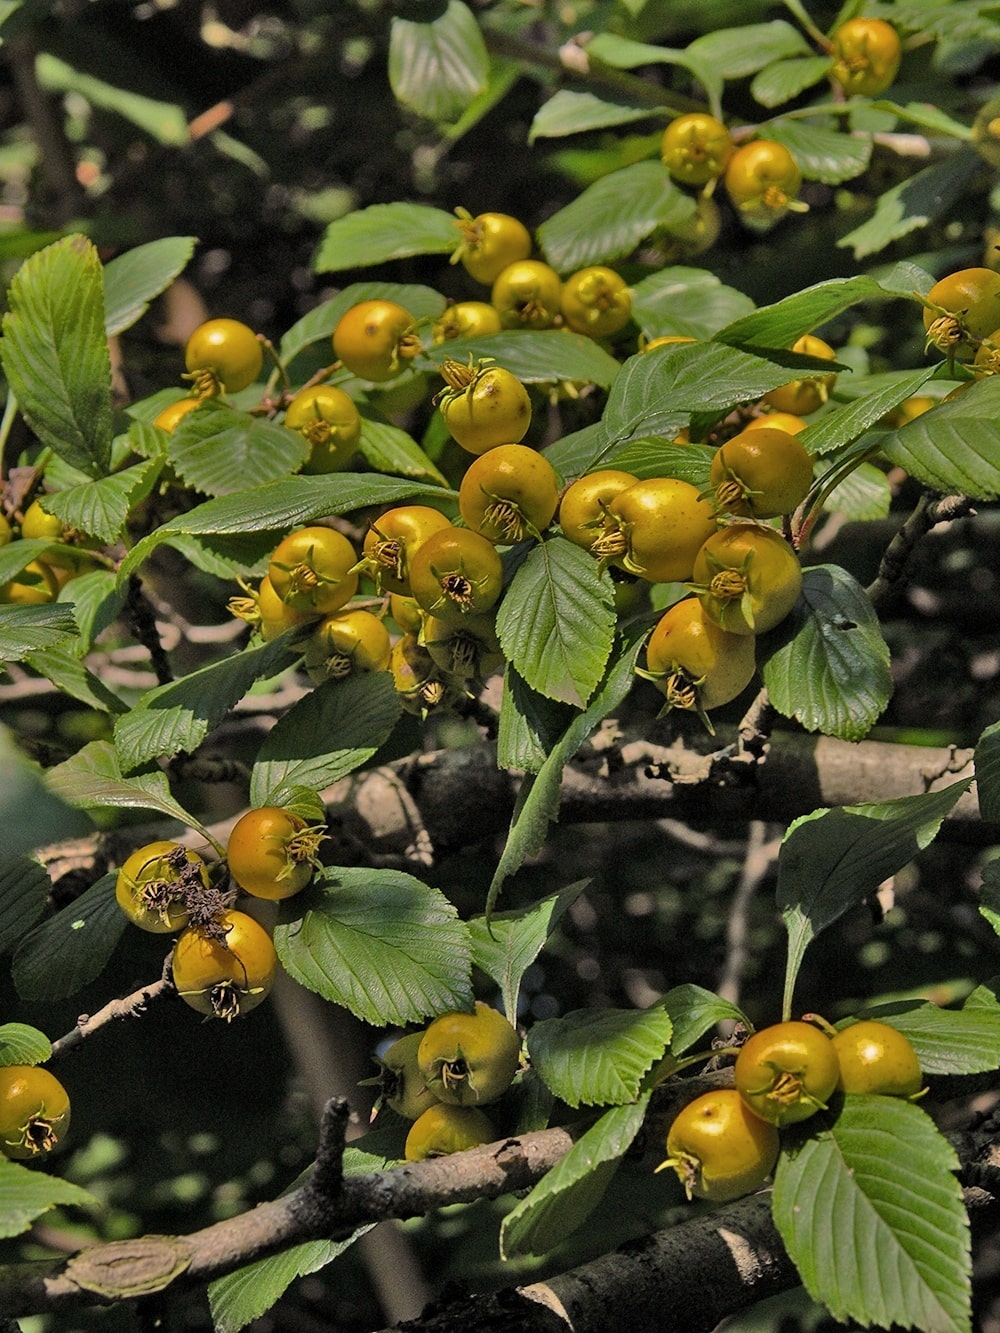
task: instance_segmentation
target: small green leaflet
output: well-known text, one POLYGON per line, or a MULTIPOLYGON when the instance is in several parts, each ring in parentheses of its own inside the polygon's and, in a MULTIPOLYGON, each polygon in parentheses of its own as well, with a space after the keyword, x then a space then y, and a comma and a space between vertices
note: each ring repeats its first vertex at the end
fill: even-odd
POLYGON ((197 242, 195 237, 167 237, 133 248, 105 264, 103 272, 106 330, 108 337, 117 335, 134 325, 147 311, 150 301, 164 291, 186 266, 197 242))
POLYGON ((921 1109, 898 1098, 846 1095, 837 1114, 817 1131, 814 1127, 791 1147, 783 1146, 776 1173, 773 1195, 774 1221, 811 1297, 825 1304, 835 1319, 886 1328, 896 1325, 945 1333, 970 1333, 970 1266, 968 1220, 960 1186, 953 1173, 958 1165, 954 1151, 921 1109))
POLYGON ((20 1023, 7 1023, 0 1026, 0 1066, 19 1065, 34 1065, 42 1063, 50 1058, 52 1051, 51 1043, 45 1034, 33 1027, 20 1023))
POLYGON ((57 517, 67 526, 76 528, 106 543, 112 543, 121 536, 129 513, 149 494, 158 479, 163 466, 163 458, 145 460, 106 477, 69 487, 45 498, 45 510, 57 517))
POLYGON ((366 267, 414 255, 450 253, 457 248, 460 238, 456 216, 440 209, 418 204, 395 202, 373 205, 350 213, 329 224, 324 233, 313 266, 316 272, 332 272, 366 267))
POLYGON ((871 138, 855 136, 800 120, 780 119, 769 123, 769 137, 780 143, 791 152, 804 177, 832 185, 859 177, 867 169, 872 150, 871 138))
POLYGON ((982 162, 973 148, 962 149, 909 177, 880 196, 872 217, 836 242, 839 247, 852 249, 856 259, 862 259, 883 249, 889 244, 947 214, 972 176, 982 168, 982 162))
POLYGON ((185 416, 170 435, 167 457, 177 472, 192 489, 213 496, 223 496, 265 484, 297 471, 309 455, 309 445, 302 434, 275 423, 240 412, 222 402, 210 402, 185 416))
POLYGON ((640 280, 632 288, 632 315, 648 337, 679 335, 697 339, 707 339, 725 326, 753 311, 754 301, 736 289, 722 284, 716 275, 706 270, 682 266, 670 266, 640 280))
POLYGON ((0 605, 0 662, 20 662, 35 651, 62 643, 78 632, 72 606, 64 603, 38 605, 0 605))
POLYGON ((546 137, 557 138, 590 130, 607 128, 650 118, 650 109, 610 101, 589 92, 559 89, 536 112, 528 134, 529 144, 546 137))
POLYGON ((465 361, 471 352, 478 359, 489 358, 512 373, 525 384, 571 382, 608 387, 620 370, 619 362, 592 339, 566 330, 513 330, 469 339, 457 339, 426 350, 426 359, 438 365, 447 360, 465 361))

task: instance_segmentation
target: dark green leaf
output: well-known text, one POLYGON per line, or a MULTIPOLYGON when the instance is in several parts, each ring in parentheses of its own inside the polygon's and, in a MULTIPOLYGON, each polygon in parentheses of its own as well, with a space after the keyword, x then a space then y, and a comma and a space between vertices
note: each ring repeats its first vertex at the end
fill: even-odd
POLYGON ((494 914, 489 920, 484 916, 471 919, 468 925, 472 946, 472 962, 494 980, 502 992, 505 1013, 512 1016, 517 1014, 517 1001, 524 974, 533 963, 567 911, 590 881, 581 880, 522 909, 494 914))
POLYGON ((4 336, 0 348, 4 371, 26 420, 44 444, 62 458, 91 477, 103 476, 109 464, 112 434, 111 371, 104 325, 103 276, 96 248, 86 238, 74 234, 29 257, 15 275, 8 293, 10 308, 3 320, 4 336))
POLYGON ((515 574, 497 615, 497 631, 504 654, 532 689, 551 699, 584 707, 602 677, 611 650, 616 622, 611 579, 585 550, 558 536, 535 545, 515 574))
POLYGON ((93 1196, 76 1185, 59 1177, 35 1170, 0 1156, 0 1236, 9 1237, 16 1236, 27 1230, 38 1217, 58 1205, 66 1205, 98 1208, 98 1202, 93 1196))
POLYGON ((4 855, 9 858, 17 858, 22 854, 61 840, 84 835, 92 831, 91 822, 81 813, 71 808, 46 789, 41 770, 26 760, 5 729, 0 726, 0 773, 4 774, 0 788, 0 809, 5 827, 4 855))
POLYGON ((849 474, 838 483, 833 491, 826 496, 823 507, 828 512, 838 514, 853 522, 868 521, 887 517, 892 504, 892 490, 887 477, 881 469, 871 464, 863 462, 853 467, 849 474))
POLYGON ((315 272, 332 272, 360 268, 414 255, 450 253, 457 248, 460 239, 455 216, 440 209, 418 204, 397 202, 386 204, 376 204, 350 213, 329 224, 324 233, 314 263, 315 272))
POLYGON ((628 255, 658 227, 680 226, 692 220, 697 212, 695 201, 674 184, 662 163, 646 161, 616 170, 585 189, 574 201, 557 212, 538 228, 537 235, 546 261, 560 273, 572 272, 588 265, 612 262, 628 255))
POLYGON ((711 463, 715 450, 702 445, 677 443, 660 439, 636 439, 630 441, 607 459, 607 466, 633 474, 638 478, 672 477, 696 486, 700 491, 708 488, 711 463))
POLYGON ((119 714, 127 711, 127 705, 107 688, 101 679, 89 670, 80 659, 78 645, 75 641, 70 645, 63 644, 34 651, 26 659, 33 670, 53 682, 66 697, 73 698, 95 710, 112 714, 119 714))
POLYGON ((981 161, 972 148, 962 149, 907 178, 880 196, 872 217, 837 241, 838 246, 852 249, 856 259, 862 259, 883 249, 889 244, 947 214, 972 177, 981 168, 981 161))
POLYGON ((764 307, 728 325, 714 336, 717 342, 752 349, 773 348, 790 348, 801 336, 855 305, 865 301, 882 301, 901 292, 883 286, 868 276, 860 275, 854 277, 830 279, 806 288, 769 306, 764 307))
MULTIPOLYGON (((22 937, 42 915, 52 886, 48 874, 38 861, 24 855, 10 855, 6 853, 0 864, 0 953, 10 952, 22 937)), ((8 812, 3 808, 4 818, 8 812)))
POLYGON ((557 740, 562 735, 574 714, 569 706, 551 700, 531 689, 512 664, 507 664, 500 712, 497 743, 497 761, 500 768, 515 768, 534 773, 539 771, 557 740))
POLYGON ((274 938, 279 957, 286 970, 301 984, 376 1026, 407 1025, 450 1010, 471 1008, 471 948, 467 929, 443 894, 411 876, 397 871, 329 867, 320 881, 284 904, 274 938))
POLYGON ((703 988, 692 984, 683 984, 669 990, 659 1002, 672 1019, 673 1032, 670 1044, 670 1052, 676 1056, 682 1055, 694 1045, 714 1026, 723 1022, 747 1023, 746 1017, 734 1004, 703 988))
POLYGON ((839 566, 823 565, 803 570, 803 590, 790 615, 761 646, 767 651, 760 668, 772 702, 783 715, 796 718, 807 730, 856 741, 866 735, 890 699, 893 686, 889 663, 889 653, 871 603, 853 577, 839 566))
POLYGON ((621 1105, 637 1098, 645 1074, 661 1059, 670 1041, 673 1026, 669 1015, 663 1007, 644 1010, 580 1010, 533 1024, 528 1035, 528 1049, 533 1068, 556 1096, 574 1108, 584 1105, 621 1105))
POLYGON ((197 239, 192 237, 167 237, 138 246, 111 260, 104 267, 104 292, 106 332, 109 337, 119 334, 132 326, 146 313, 151 300, 163 292, 186 266, 193 252, 197 239))
POLYGON ((558 1245, 587 1218, 603 1197, 624 1154, 641 1128, 648 1103, 648 1094, 634 1104, 612 1108, 602 1116, 504 1219, 501 1230, 501 1253, 507 1259, 526 1254, 543 1255, 558 1245))
POLYGON ((430 23, 419 23, 396 17, 391 20, 388 66, 389 80, 396 98, 420 116, 438 123, 455 121, 487 84, 489 57, 476 18, 461 0, 449 0, 445 13, 430 23))
POLYGON ((316 791, 329 786, 368 761, 389 736, 402 710, 389 672, 358 674, 316 688, 294 705, 268 733, 257 755, 251 777, 250 798, 252 806, 284 805, 295 787, 306 787, 316 791))
POLYGON ((800 434, 800 438, 809 452, 815 456, 827 454, 850 443, 879 422, 907 398, 916 394, 934 374, 935 367, 926 367, 918 371, 887 377, 873 377, 869 389, 844 406, 837 406, 823 414, 800 434))
POLYGON ((220 722, 258 679, 271 675, 290 663, 292 653, 283 637, 258 647, 248 648, 233 656, 195 671, 185 677, 146 692, 133 710, 116 723, 115 744, 123 772, 139 768, 151 760, 170 757, 183 751, 194 752, 212 728, 220 722))
POLYGON ((127 921, 115 898, 116 871, 104 876, 76 900, 36 927, 21 940, 14 955, 11 972, 15 986, 22 999, 30 1001, 53 1001, 72 996, 100 975, 126 927, 127 921))
POLYGON ((979 807, 983 821, 995 823, 1000 822, 1000 721, 986 728, 979 737, 976 747, 975 767, 979 807))
POLYGON ((447 480, 413 438, 399 427, 363 415, 361 437, 359 448, 363 456, 372 468, 380 472, 438 484, 443 487, 447 486, 447 480))
POLYGON ((630 69, 658 64, 677 65, 689 71, 702 84, 711 101, 719 99, 723 86, 723 78, 713 60, 697 53, 693 43, 682 50, 633 40, 610 32, 598 33, 587 42, 585 51, 592 70, 596 72, 603 65, 616 69, 630 69))
POLYGON ((950 402, 942 402, 897 430, 880 438, 879 447, 887 459, 927 486, 945 493, 956 492, 980 499, 996 499, 1000 494, 1000 439, 997 434, 996 423, 1000 407, 1000 379, 991 375, 975 384, 950 402))
POLYGON ((782 1151, 775 1178, 773 1204, 774 1221, 810 1295, 828 1308, 834 1319, 887 1328, 891 1325, 962 1333, 970 1331, 970 1268, 968 1222, 960 1186, 952 1173, 958 1166, 954 1151, 921 1109, 898 1098, 847 1096, 837 1117, 782 1151))
POLYGON ((882 881, 899 871, 935 838, 944 819, 970 784, 971 778, 938 790, 879 803, 818 810, 794 822, 785 836, 779 858, 776 898, 789 938, 785 993, 786 1005, 790 1002, 794 983, 803 954, 811 941, 841 916, 874 892, 882 881))
POLYGON ((515 873, 527 858, 541 849, 547 837, 549 822, 557 817, 563 767, 597 726, 620 705, 633 684, 635 662, 646 636, 646 628, 628 627, 623 633, 618 651, 613 654, 602 683, 585 711, 574 718, 535 777, 528 775, 522 782, 509 834, 488 894, 486 913, 488 919, 505 880, 515 873))

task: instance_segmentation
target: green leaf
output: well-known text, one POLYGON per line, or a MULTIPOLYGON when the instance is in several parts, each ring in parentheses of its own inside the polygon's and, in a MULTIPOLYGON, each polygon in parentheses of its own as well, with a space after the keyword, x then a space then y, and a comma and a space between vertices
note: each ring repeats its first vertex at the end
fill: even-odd
POLYGON ((959 1011, 943 1009, 933 1003, 904 1002, 866 1008, 858 1014, 859 1018, 873 1018, 886 1023, 902 1032, 914 1046, 924 1075, 961 1075, 992 1071, 1000 1068, 1000 1024, 996 1010, 967 1004, 959 1011))
POLYGON ((350 213, 329 224, 324 233, 314 263, 316 272, 331 272, 362 268, 414 255, 451 253, 459 246, 460 239, 455 215, 430 206, 401 202, 376 204, 350 213))
POLYGON ((605 442, 602 460, 626 441, 658 435, 671 440, 693 412, 724 413, 742 403, 756 401, 766 392, 788 382, 788 368, 714 341, 652 348, 627 360, 610 391, 603 419, 605 442))
POLYGON ((36 1065, 47 1061, 52 1053, 51 1043, 45 1034, 39 1030, 26 1024, 14 1022, 0 1025, 0 1066, 21 1065, 36 1065))
POLYGON ((681 335, 697 339, 708 339, 724 326, 754 310, 754 301, 736 289, 722 284, 714 274, 702 269, 674 266, 668 267, 637 282, 631 289, 633 318, 647 336, 681 335))
POLYGON ((996 430, 997 415, 1000 410, 1000 381, 990 375, 949 402, 942 402, 897 430, 882 437, 879 442, 880 450, 888 460, 927 486, 944 493, 957 492, 978 499, 996 499, 1000 494, 1000 443, 996 430))
POLYGON ((14 1237, 26 1231, 38 1217, 56 1206, 65 1205, 98 1208, 98 1201, 86 1191, 64 1179, 29 1168, 0 1156, 0 1237, 14 1237))
POLYGON ((564 381, 608 387, 620 369, 619 362, 592 339, 562 330, 545 331, 512 331, 466 339, 452 340, 441 346, 427 349, 426 358, 438 365, 447 359, 465 360, 468 352, 472 350, 477 358, 490 358, 526 383, 550 383, 564 381))
POLYGON ((679 1056, 696 1044, 711 1028, 722 1022, 735 1022, 747 1024, 746 1016, 733 1004, 714 993, 696 985, 686 983, 673 988, 662 997, 659 1003, 671 1018, 673 1027, 670 1049, 672 1055, 679 1056))
POLYGON ((164 291, 186 266, 192 255, 197 239, 193 237, 168 237, 135 247, 107 263, 103 269, 106 331, 109 337, 117 335, 134 325, 147 311, 150 301, 164 291))
POLYGON ((531 689, 512 664, 508 663, 501 702, 497 741, 497 763, 500 768, 515 768, 535 773, 541 768, 556 741, 566 728, 574 714, 568 706, 551 700, 531 689))
POLYGON ((0 864, 0 953, 10 952, 21 938, 43 914, 52 885, 47 873, 37 860, 21 855, 11 855, 6 852, 0 864))
POLYGON ((5 827, 4 854, 6 858, 17 858, 22 854, 61 840, 84 835, 92 831, 92 824, 84 815, 65 804, 45 788, 41 770, 26 760, 6 730, 0 726, 0 773, 4 774, 0 787, 0 811, 5 827))
POLYGON ((813 939, 878 888, 885 879, 899 871, 936 838, 942 822, 971 783, 971 777, 938 790, 883 802, 818 810, 793 822, 785 836, 779 856, 776 902, 789 936, 785 997, 787 1010, 802 956, 813 939))
POLYGON ((967 148, 957 152, 907 178, 880 196, 872 217, 837 241, 839 247, 852 249, 856 260, 878 252, 894 241, 948 214, 974 174, 981 168, 981 161, 973 149, 967 148))
POLYGON ((766 653, 760 668, 773 705, 783 715, 797 719, 807 730, 856 741, 865 736, 890 699, 893 687, 888 651, 875 613, 861 586, 841 566, 823 565, 804 569, 801 596, 787 619, 761 645, 766 653))
POLYGON ((630 105, 607 100, 592 93, 559 89, 536 112, 528 134, 529 145, 544 137, 557 138, 588 131, 608 128, 650 118, 650 107, 630 105))
POLYGON ((86 667, 80 659, 76 642, 69 646, 61 645, 33 651, 26 659, 33 670, 53 682, 66 697, 73 698, 98 711, 114 714, 119 714, 127 711, 127 705, 109 690, 100 678, 86 667))
POLYGON ((866 275, 860 275, 850 278, 837 278, 821 282, 734 321, 714 336, 717 342, 751 349, 772 348, 790 348, 801 336, 855 305, 865 301, 884 300, 904 294, 881 284, 866 275))
POLYGON ((116 871, 102 877, 78 898, 24 936, 14 954, 11 973, 18 994, 26 1001, 55 1001, 74 995, 101 974, 128 923, 115 898, 116 871))
POLYGON ((50 53, 42 51, 35 57, 39 82, 49 92, 75 92, 94 106, 121 116, 161 144, 181 148, 191 143, 186 118, 182 106, 153 99, 81 72, 50 53))
POLYGON ((574 1108, 584 1105, 621 1105, 636 1100, 646 1073, 661 1059, 670 1042, 672 1027, 670 1016, 661 1006, 645 1010, 580 1010, 533 1024, 528 1035, 528 1049, 533 1068, 556 1096, 574 1108))
POLYGON ((835 1119, 781 1152, 775 1178, 772 1207, 775 1223, 810 1295, 841 1321, 855 1320, 866 1327, 899 1325, 948 1333, 967 1333, 971 1329, 968 1219, 954 1171, 958 1164, 954 1151, 921 1109, 898 1098, 848 1095, 835 1119))
POLYGON ((98 569, 91 572, 75 576, 72 581, 71 593, 73 614, 76 622, 78 637, 73 647, 79 657, 88 653, 98 635, 117 620, 124 605, 125 598, 117 588, 116 574, 110 570, 98 569))
POLYGON ((612 647, 616 621, 613 586, 609 575, 580 547, 558 536, 535 545, 514 575, 497 615, 497 633, 505 656, 534 690, 554 700, 584 707, 601 679, 612 647))
POLYGON ((104 475, 109 465, 113 425, 110 361, 105 332, 102 270, 95 246, 82 236, 72 234, 28 258, 14 276, 8 294, 10 308, 3 318, 3 338, 0 349, 4 371, 28 424, 43 443, 70 464, 94 478, 104 475))
POLYGON ((637 41, 607 31, 593 36, 584 49, 592 72, 598 72, 601 64, 614 69, 630 69, 659 63, 679 66, 689 71, 703 86, 711 101, 717 101, 722 92, 723 79, 714 63, 693 49, 694 43, 681 50, 637 41))
MULTIPOLYGON (((932 134, 965 142, 971 141, 973 131, 968 124, 957 120, 931 102, 923 102, 900 104, 880 96, 871 103, 872 109, 888 112, 918 127, 929 130, 932 134)), ((952 32, 956 32, 958 25, 952 23, 958 16, 956 10, 961 7, 961 0, 958 5, 940 6, 949 10, 947 21, 952 32)), ((996 33, 996 21, 994 16, 983 20, 990 29, 989 40, 995 45, 996 33)), ((978 10, 984 7, 977 0, 970 7, 978 10)), ((995 10, 995 5, 987 4, 986 10, 995 10)), ((918 28, 924 26, 918 23, 918 28)))
POLYGON ((358 1238, 372 1228, 374 1222, 357 1230, 346 1240, 332 1241, 318 1240, 295 1245, 279 1253, 245 1266, 211 1283, 208 1292, 213 1324, 216 1333, 236 1333, 268 1312, 294 1280, 320 1270, 346 1251, 358 1238))
POLYGON ((115 730, 115 744, 123 772, 141 767, 151 760, 170 757, 182 751, 193 752, 214 726, 221 722, 257 680, 273 674, 289 663, 292 653, 283 636, 271 642, 251 648, 195 671, 183 678, 147 691, 130 713, 118 720, 115 730))
POLYGON ((390 84, 397 99, 420 116, 437 123, 455 121, 488 83, 489 57, 478 23, 469 8, 458 0, 450 0, 444 14, 430 23, 419 23, 395 17, 391 21, 388 66, 390 84))
POLYGON ((443 487, 447 486, 447 480, 413 438, 402 429, 391 424, 362 415, 362 428, 359 446, 361 453, 371 467, 380 472, 436 483, 443 487))
POLYGON ((45 510, 60 519, 65 526, 76 528, 106 544, 113 543, 122 535, 129 514, 150 492, 158 479, 162 468, 162 459, 148 459, 106 477, 85 482, 45 497, 45 510))
POLYGON ((359 674, 318 687, 298 701, 268 733, 257 755, 251 776, 250 799, 253 806, 284 805, 298 786, 320 791, 369 761, 388 737, 400 715, 401 706, 389 672, 359 674))
POLYGON ((213 496, 229 495, 284 477, 298 469, 309 455, 309 444, 300 432, 248 414, 218 401, 203 405, 183 418, 170 436, 168 458, 188 486, 213 496))
POLYGON ((254 489, 212 499, 165 523, 135 546, 119 568, 119 582, 137 569, 156 547, 180 535, 245 536, 250 533, 263 532, 281 534, 319 518, 363 508, 388 505, 422 496, 440 497, 447 494, 442 488, 410 480, 390 478, 372 474, 346 472, 319 476, 285 478, 254 489))
POLYGON ((983 869, 979 908, 980 913, 999 936, 1000 934, 1000 861, 989 861, 983 869))
POLYGON ((832 185, 857 178, 867 170, 872 151, 871 137, 857 136, 799 120, 779 119, 768 124, 768 137, 780 143, 791 152, 804 177, 832 185))
POLYGON ((605 1193, 623 1156, 641 1128, 648 1103, 648 1094, 634 1104, 612 1108, 602 1116, 504 1219, 501 1229, 501 1252, 504 1260, 527 1254, 542 1255, 558 1245, 590 1215, 605 1193))
POLYGON ((888 517, 892 501, 892 489, 884 472, 873 464, 863 463, 855 466, 849 474, 840 481, 824 501, 824 511, 835 513, 853 522, 862 522, 888 517))
POLYGON ((567 911, 587 886, 589 880, 580 880, 525 908, 495 914, 489 920, 484 916, 471 919, 468 926, 472 947, 472 962, 494 980, 501 991, 505 1013, 510 1017, 516 1016, 518 995, 525 972, 533 963, 567 911))
MULTIPOLYGON (((826 77, 831 69, 831 59, 825 56, 806 55, 777 61, 762 68, 752 80, 750 91, 756 101, 769 109, 783 105, 826 77)), ((773 124, 768 127, 768 137, 772 137, 773 124)))
POLYGON ((867 430, 878 425, 881 420, 907 398, 916 394, 935 373, 935 367, 931 366, 901 375, 871 377, 869 388, 847 404, 825 412, 799 435, 803 444, 812 455, 820 456, 841 448, 859 437, 867 430))
POLYGON ((751 24, 711 32, 690 43, 687 49, 689 56, 711 67, 726 80, 747 78, 774 61, 787 57, 811 54, 810 48, 800 32, 785 20, 775 20, 770 22, 751 24))
POLYGON ((91 741, 67 760, 47 770, 45 775, 47 788, 70 805, 83 809, 112 809, 154 811, 170 819, 175 819, 210 840, 208 833, 196 817, 190 813, 172 796, 168 776, 157 767, 129 777, 122 776, 114 746, 109 741, 91 741))
POLYGON ((977 740, 975 760, 977 790, 981 818, 988 823, 1000 823, 1000 721, 986 728, 977 740))
POLYGON ((645 161, 627 166, 611 173, 588 187, 573 201, 548 218, 537 230, 537 237, 546 261, 562 274, 593 264, 606 263, 626 257, 659 226, 678 227, 691 221, 697 213, 696 201, 674 184, 662 162, 645 161))
POLYGON ((708 488, 711 463, 716 449, 696 444, 675 443, 654 438, 632 440, 606 460, 609 466, 632 474, 639 478, 670 477, 685 481, 697 487, 700 491, 708 488))
POLYGON ((0 605, 0 662, 10 663, 23 660, 35 651, 56 645, 77 634, 77 626, 71 606, 64 603, 38 605, 0 605))
POLYGON ((279 959, 288 972, 304 986, 375 1026, 404 1026, 453 1009, 471 1009, 471 947, 467 929, 443 893, 400 871, 328 867, 306 892, 284 903, 274 937, 279 959))
POLYGON ((546 840, 549 822, 557 818, 563 767, 602 720, 618 707, 629 691, 633 682, 635 662, 646 636, 647 627, 629 626, 624 630, 618 652, 613 654, 603 681, 585 711, 575 717, 557 742, 536 776, 527 775, 520 788, 508 838, 489 889, 485 915, 489 919, 503 884, 527 859, 541 849, 546 840))

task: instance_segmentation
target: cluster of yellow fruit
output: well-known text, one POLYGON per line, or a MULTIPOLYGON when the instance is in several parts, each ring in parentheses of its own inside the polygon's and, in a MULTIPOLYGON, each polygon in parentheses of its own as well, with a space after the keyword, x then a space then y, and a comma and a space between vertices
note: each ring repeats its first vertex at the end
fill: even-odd
POLYGON ((26 565, 15 577, 0 586, 0 604, 39 605, 54 602, 67 582, 94 567, 93 556, 77 544, 77 534, 65 529, 59 519, 46 512, 40 499, 35 499, 25 510, 18 523, 13 527, 7 516, 0 512, 0 548, 16 540, 43 540, 59 548, 45 551, 26 565))
POLYGON ((498 1136, 494 1125, 480 1107, 496 1103, 510 1087, 520 1063, 521 1042, 518 1033, 502 1014, 478 1000, 472 1012, 454 1011, 436 1017, 424 1031, 408 1034, 394 1042, 379 1060, 380 1097, 375 1110, 384 1103, 402 1117, 413 1122, 406 1138, 404 1154, 408 1162, 441 1156, 492 1141, 498 1136))
MULTIPOLYGON (((790 211, 806 211, 807 206, 798 199, 803 173, 788 147, 772 138, 754 137, 737 143, 724 123, 711 114, 696 112, 679 115, 666 127, 661 144, 661 157, 672 178, 679 184, 701 189, 701 205, 709 204, 717 182, 721 181, 741 223, 754 232, 767 232, 790 211)), ((901 60, 902 48, 898 33, 882 19, 854 18, 838 26, 827 46, 832 62, 829 77, 846 96, 873 96, 885 91, 894 82, 901 60)), ((702 228, 709 231, 709 245, 720 227, 710 208, 701 212, 702 228)))
POLYGON ((813 1014, 804 1019, 781 1022, 754 1033, 738 1051, 734 1069, 734 1087, 719 1088, 694 1098, 672 1121, 666 1140, 667 1158, 657 1169, 674 1169, 689 1197, 725 1203, 759 1188, 774 1171, 780 1147, 780 1130, 827 1109, 834 1094, 895 1096, 912 1101, 922 1095, 922 1074, 916 1050, 902 1032, 880 1021, 863 1019, 836 1030, 813 1014))

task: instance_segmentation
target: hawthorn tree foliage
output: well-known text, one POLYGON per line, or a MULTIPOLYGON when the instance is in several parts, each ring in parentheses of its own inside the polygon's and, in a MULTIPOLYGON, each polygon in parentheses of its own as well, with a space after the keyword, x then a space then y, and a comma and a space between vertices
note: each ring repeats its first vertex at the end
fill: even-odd
MULTIPOLYGON (((234 1331, 287 1304, 309 1275, 353 1274, 376 1222, 426 1218, 422 1244, 449 1247, 437 1209, 466 1204, 451 1272, 466 1283, 413 1326, 701 1328, 796 1287, 842 1323, 951 1332, 996 1326, 973 1284, 977 1248, 995 1245, 997 1122, 1000 756, 995 647, 961 675, 960 722, 933 693, 957 690, 945 635, 922 705, 893 714, 915 680, 907 620, 950 606, 960 628, 995 622, 997 573, 986 552, 1000 493, 1000 331, 972 329, 972 300, 946 306, 937 280, 973 268, 998 275, 991 211, 1000 146, 996 7, 974 0, 801 6, 416 2, 346 7, 345 32, 306 3, 208 14, 182 6, 186 40, 229 55, 211 99, 148 87, 155 5, 130 14, 136 75, 97 57, 108 8, 1 6, 0 40, 38 152, 34 179, 6 170, 31 203, 6 238, 0 656, 5 664, 0 922, 10 1014, 0 1028, 2 1065, 51 1068, 87 1109, 90 1145, 68 1131, 53 1156, 0 1162, 0 1219, 7 1242, 0 1310, 9 1319, 107 1307, 168 1319, 196 1291, 217 1330, 234 1331), (437 398, 458 373, 502 366, 527 387, 533 412, 524 443, 548 459, 560 488, 605 468, 715 494, 712 461, 792 381, 823 385, 799 435, 813 468, 809 490, 770 524, 797 552, 803 583, 789 615, 754 639, 754 679, 722 708, 698 715, 699 677, 667 697, 644 674, 649 633, 692 582, 655 582, 568 539, 556 516, 498 544, 503 584, 477 644, 409 685, 399 669, 351 670, 351 652, 309 654, 316 615, 269 622, 260 585, 280 540, 314 524, 350 539, 363 575, 350 605, 381 616, 394 643, 408 631, 363 543, 399 505, 429 505, 460 530, 459 486, 470 460, 449 436, 437 398), (135 931, 115 900, 118 871, 130 851, 169 838, 205 856, 217 896, 246 908, 226 870, 226 839, 239 814, 277 806, 325 829, 306 889, 252 909, 274 939, 287 1061, 269 1056, 270 1078, 309 1073, 319 1009, 352 1017, 370 1052, 480 998, 502 1009, 524 1038, 514 1083, 488 1110, 495 1143, 403 1165, 408 1123, 386 1105, 363 1127, 364 1088, 330 1099, 300 1176, 271 1164, 274 1186, 164 1227, 138 1198, 109 1221, 117 1163, 107 1155, 116 1096, 137 1104, 116 1052, 168 1010, 178 1078, 201 1042, 249 1054, 270 1007, 199 1026, 171 976, 172 939, 135 931), (154 320, 208 272, 186 181, 167 212, 189 228, 165 234, 137 199, 123 243, 112 225, 116 195, 215 172, 213 201, 227 193, 236 250, 246 244, 248 200, 283 170, 251 112, 263 89, 308 88, 274 123, 321 124, 315 85, 338 74, 386 80, 396 101, 377 115, 404 143, 412 173, 364 191, 281 184, 287 231, 309 241, 311 274, 285 306, 267 273, 263 370, 237 392, 199 391, 184 416, 163 416, 192 393, 179 346, 153 349, 154 320), (693 1096, 732 1084, 732 1051, 749 1030, 830 1007, 831 1020, 875 1015, 910 1038, 928 1090, 917 1099, 838 1091, 814 1116, 785 1128, 770 1188, 733 1202, 691 1202, 663 1162, 666 1130, 693 1096), (627 318, 600 338, 572 329, 567 315, 517 317, 462 267, 470 220, 485 211, 515 215, 528 230, 532 256, 564 279, 597 265, 622 277, 627 318), (918 870, 953 878, 964 947, 925 974, 879 921, 918 870), (722 123, 729 153, 762 141, 786 152, 795 169, 776 182, 719 168, 692 182, 660 155, 664 127, 693 112, 722 123), (361 415, 356 447, 332 472, 309 467, 314 441, 284 423, 294 395, 317 383, 344 390, 361 415), (384 376, 360 377, 330 347, 341 318, 364 301, 393 302, 407 312, 406 342, 384 376), (627 920, 700 920, 677 900, 717 899, 723 864, 727 897, 711 950, 687 939, 658 978, 627 920), (848 81, 836 31, 854 17, 890 23, 901 58, 875 92, 848 81), (595 899, 610 902, 608 959, 642 959, 630 984, 579 986, 567 961, 595 899), (456 301, 501 305, 498 331, 442 340, 434 334, 456 301), (498 191, 470 166, 475 202, 447 155, 506 136, 498 191), (949 540, 955 580, 909 604, 904 591, 924 553, 949 540), (850 949, 880 956, 862 995, 836 983, 850 949), (630 856, 643 857, 642 892, 614 898, 630 856), (534 163, 545 190, 519 192, 516 161, 534 163), (83 995, 90 1010, 62 1029, 49 1016, 83 995), (489 1280, 472 1243, 474 1228, 489 1234, 489 1280), (793 347, 808 334, 828 341, 834 358, 793 347), (781 984, 752 965, 758 943, 781 984), (55 528, 31 529, 33 501, 55 528), (36 714, 60 719, 38 741, 36 714)), ((255 320, 253 298, 218 281, 218 314, 255 320)), ((189 1126, 240 1139, 241 1109, 233 1109, 189 1126)))

